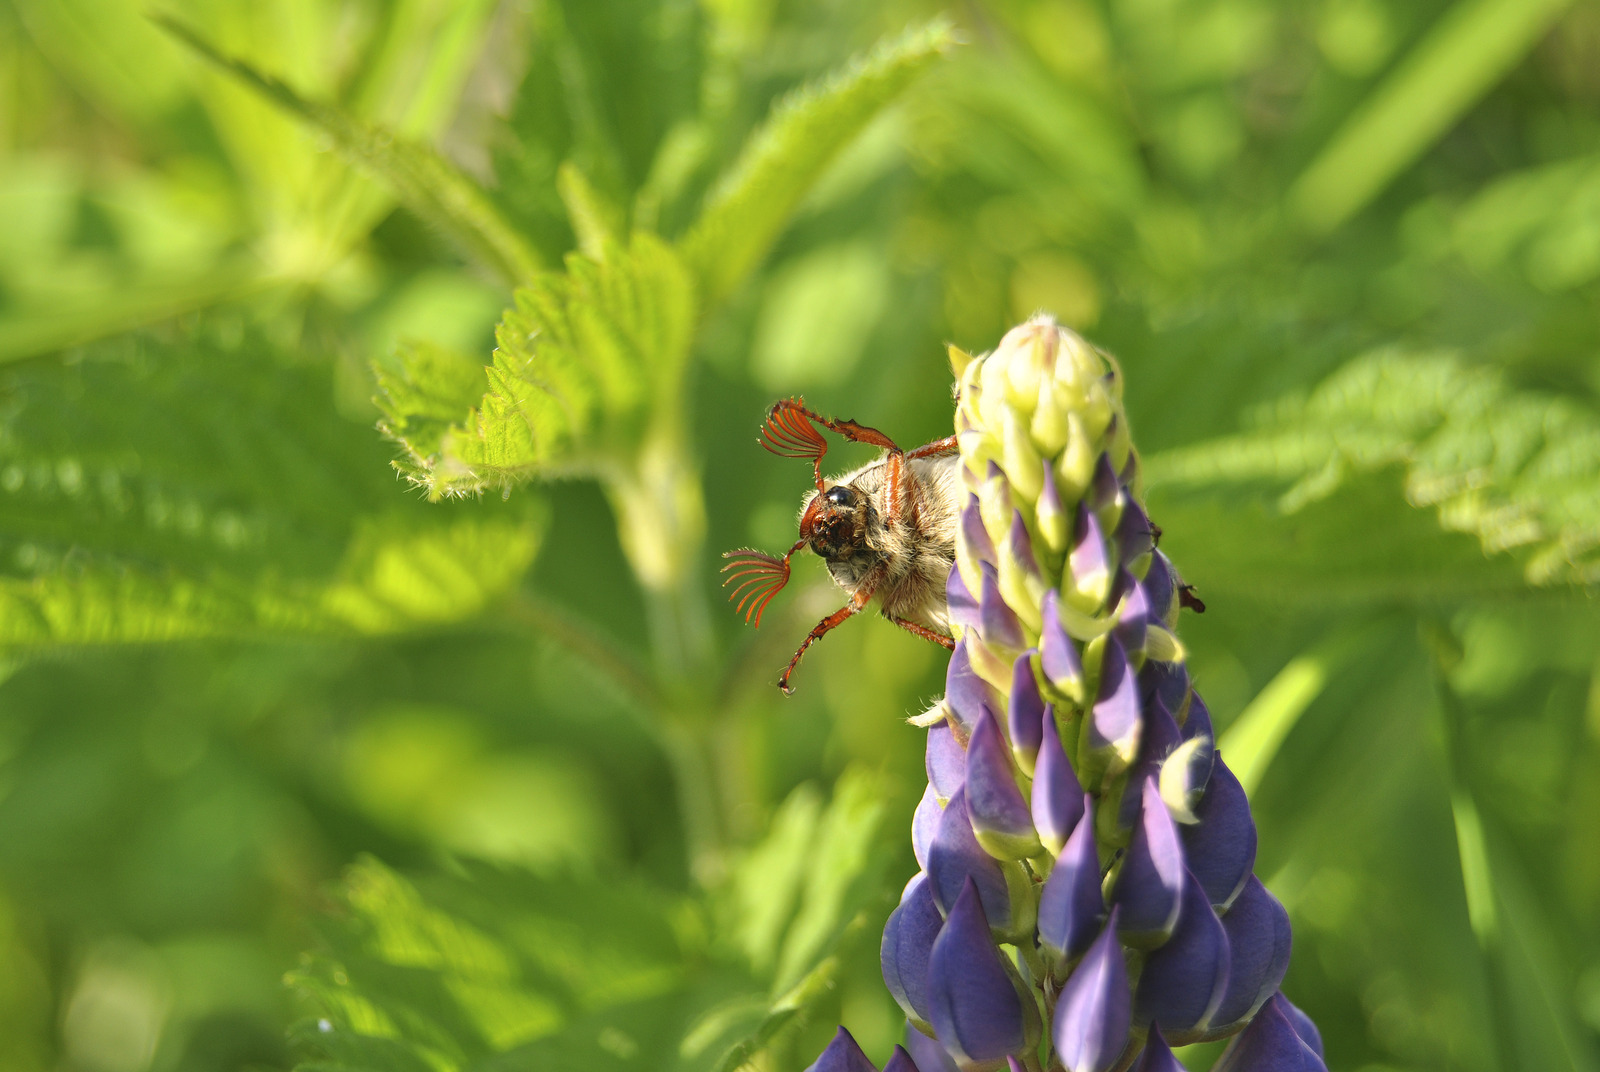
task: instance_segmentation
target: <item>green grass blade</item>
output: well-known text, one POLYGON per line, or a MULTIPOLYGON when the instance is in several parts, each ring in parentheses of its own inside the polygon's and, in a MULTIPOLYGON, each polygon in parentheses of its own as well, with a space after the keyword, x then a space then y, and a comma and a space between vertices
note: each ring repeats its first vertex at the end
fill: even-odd
POLYGON ((1419 157, 1536 45, 1571 0, 1462 0, 1439 21, 1399 66, 1348 119, 1288 192, 1292 210, 1306 226, 1318 234, 1332 231, 1374 199, 1396 175, 1419 157))

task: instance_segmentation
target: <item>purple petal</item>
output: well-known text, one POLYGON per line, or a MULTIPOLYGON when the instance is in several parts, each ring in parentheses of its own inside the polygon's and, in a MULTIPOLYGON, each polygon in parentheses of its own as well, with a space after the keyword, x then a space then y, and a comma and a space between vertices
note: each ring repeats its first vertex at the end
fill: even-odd
POLYGON ((1018 656, 1013 666, 1012 688, 1008 703, 1008 727, 1013 755, 1024 772, 1032 777, 1041 738, 1043 721, 1046 716, 1046 706, 1040 692, 1033 666, 1033 658, 1037 649, 1030 649, 1018 656))
POLYGON ((1011 920, 1010 896, 1005 875, 998 861, 981 847, 973 832, 964 786, 951 797, 940 819, 938 829, 928 851, 928 873, 934 900, 947 915, 969 879, 975 882, 985 910, 984 915, 1002 929, 1010 928, 1011 920))
POLYGON ((935 724, 928 730, 925 755, 925 769, 930 785, 940 799, 947 800, 961 787, 966 777, 966 753, 958 742, 950 725, 946 721, 935 724))
POLYGON ((1088 742, 1091 750, 1111 749, 1125 763, 1131 762, 1136 754, 1142 727, 1141 712, 1136 678, 1129 666, 1123 649, 1115 636, 1107 636, 1103 654, 1098 695, 1090 716, 1088 742))
POLYGON ((1139 670, 1138 677, 1141 699, 1148 704, 1153 699, 1159 699, 1181 726, 1180 715, 1185 715, 1191 692, 1188 672, 1183 663, 1171 663, 1149 659, 1139 670))
POLYGON ((1059 854, 1084 813, 1084 791, 1066 756, 1060 741, 1053 711, 1048 711, 1042 721, 1043 733, 1031 790, 1031 808, 1034 825, 1042 844, 1053 854, 1059 854))
MULTIPOLYGON (((1144 650, 1150 613, 1144 591, 1126 570, 1120 570, 1114 588, 1120 595, 1121 604, 1115 634, 1128 652, 1140 652, 1144 650)), ((1114 602, 1119 596, 1113 596, 1114 602)))
POLYGON ((976 495, 969 494, 967 503, 962 512, 958 541, 963 541, 975 559, 993 565, 997 564, 997 557, 993 543, 983 523, 979 501, 976 495))
POLYGON ((1020 1051, 1026 1045, 1026 1026, 1022 1001, 993 942, 978 888, 969 878, 956 899, 935 942, 929 960, 928 979, 931 1020, 938 1036, 959 1062, 995 1060, 1020 1051))
POLYGON ((1100 524, 1096 515, 1080 503, 1075 530, 1075 541, 1069 555, 1069 566, 1075 589, 1089 595, 1105 594, 1110 578, 1110 565, 1100 524))
POLYGON ((1105 914, 1100 865, 1093 830, 1092 799, 1085 794, 1081 801, 1082 818, 1066 841, 1040 894, 1038 929, 1041 945, 1058 962, 1065 962, 1082 955, 1100 930, 1105 914))
POLYGON ((1047 543, 1058 550, 1063 546, 1066 533, 1066 517, 1058 490, 1052 462, 1047 457, 1043 462, 1042 488, 1036 504, 1036 515, 1041 531, 1045 536, 1047 543))
POLYGON ((1045 676, 1057 690, 1070 696, 1079 696, 1083 674, 1081 660, 1077 647, 1069 637, 1061 623, 1059 611, 1059 592, 1049 588, 1042 598, 1041 668, 1045 676))
POLYGON ((908 1018, 923 1024, 930 1023, 927 985, 929 958, 933 944, 943 924, 943 919, 934 900, 926 875, 918 874, 907 886, 897 907, 891 914, 885 926, 880 951, 880 964, 885 984, 908 1018))
POLYGON ((1085 503, 1091 510, 1099 511, 1110 505, 1122 489, 1120 480, 1107 454, 1102 453, 1098 459, 1085 496, 1085 503))
POLYGON ((918 1030, 914 1025, 908 1024, 904 1046, 915 1062, 920 1072, 962 1072, 941 1043, 918 1030))
POLYGON ((1320 1032, 1310 1017, 1291 1002, 1280 992, 1270 999, 1270 1003, 1282 1012, 1302 1041, 1321 1059, 1326 1059, 1320 1032))
POLYGON ((1178 821, 1183 824, 1192 825, 1198 821, 1194 811, 1205 793, 1207 779, 1212 763, 1211 741, 1207 736, 1186 740, 1161 761, 1157 775, 1162 797, 1178 821))
POLYGON ((1129 496, 1119 519, 1115 536, 1119 548, 1120 560, 1125 565, 1154 550, 1154 532, 1147 514, 1136 500, 1129 496))
POLYGON ((1225 909, 1244 887, 1251 874, 1256 855, 1257 837, 1244 789, 1217 753, 1205 794, 1194 809, 1198 824, 1182 827, 1182 839, 1189 863, 1213 904, 1225 909))
POLYGON ((1135 1017, 1140 1024, 1159 1023, 1176 1042, 1185 1043, 1199 1040, 1223 996, 1229 973, 1230 954, 1226 933, 1199 884, 1190 876, 1185 883, 1178 922, 1169 941, 1148 955, 1140 976, 1135 1001, 1135 1017))
POLYGON ((1038 576, 1040 572, 1031 537, 1020 510, 1014 509, 1012 523, 1007 535, 1005 552, 1011 560, 1011 564, 1022 572, 1032 576, 1038 576))
POLYGON ((1119 473, 1119 480, 1124 487, 1131 488, 1137 483, 1140 470, 1140 467, 1137 454, 1130 449, 1129 454, 1119 473))
POLYGON ((1114 1066, 1127 1044, 1131 1018, 1131 997, 1122 950, 1117 940, 1117 913, 1114 909, 1107 924, 1066 982, 1059 996, 1053 1019, 1052 1036, 1057 1051, 1066 1067, 1075 1072, 1105 1072, 1114 1066))
POLYGON ((922 798, 914 813, 912 825, 912 839, 914 854, 920 868, 926 871, 928 848, 935 835, 943 808, 936 790, 931 783, 926 787, 922 798))
POLYGON ((1034 830, 1029 806, 1022 796, 1012 768, 1009 748, 993 714, 985 704, 968 745, 967 757, 966 797, 974 831, 980 844, 993 856, 1000 859, 1019 859, 1035 855, 1041 845, 1034 830))
POLYGON ((963 628, 977 628, 980 623, 977 598, 971 594, 962 578, 960 570, 952 567, 947 582, 947 604, 951 621, 963 628))
POLYGON ((1194 753, 1196 758, 1203 763, 1203 768, 1193 774, 1193 784, 1203 790, 1208 784, 1215 761, 1215 736, 1209 710, 1197 691, 1191 691, 1188 715, 1181 725, 1181 730, 1184 741, 1204 737, 1211 745, 1194 753))
POLYGON ((1178 609, 1176 580, 1170 562, 1162 552, 1155 550, 1142 583, 1152 612, 1157 619, 1170 627, 1176 622, 1178 609))
POLYGON ((867 1058, 851 1035, 844 1027, 840 1026, 835 1036, 816 1061, 808 1068, 806 1072, 878 1072, 876 1066, 867 1058))
POLYGON ((1027 646, 1021 621, 1000 593, 997 576, 991 569, 984 569, 979 604, 980 625, 978 630, 984 641, 993 648, 1014 654, 1027 646))
POLYGON ((1121 911, 1122 939, 1130 945, 1151 948, 1167 940, 1177 920, 1186 873, 1184 855, 1177 828, 1160 796, 1155 779, 1145 778, 1139 786, 1142 810, 1110 899, 1121 911))
POLYGON ((1177 1060, 1158 1027, 1152 1026, 1143 1050, 1130 1072, 1185 1072, 1184 1066, 1177 1060))
POLYGON ((952 653, 947 671, 945 704, 965 733, 969 734, 976 723, 983 705, 988 704, 994 709, 1000 709, 1004 703, 995 690, 973 668, 967 650, 967 638, 962 638, 952 653))
POLYGON ((919 1067, 904 1047, 896 1045, 893 1053, 884 1067, 882 1072, 920 1072, 919 1067))
POLYGON ((1233 1039, 1213 1067, 1212 1072, 1328 1072, 1322 1059, 1300 1038, 1284 1013, 1270 1001, 1242 1032, 1233 1039))
MULTIPOLYGON (((1181 741, 1180 731, 1164 704, 1153 698, 1145 706, 1137 764, 1128 784, 1133 785, 1146 776, 1159 779, 1162 761, 1181 741)), ((1139 794, 1125 793, 1121 802, 1118 820, 1121 827, 1131 827, 1138 819, 1138 809, 1142 806, 1139 794)))
POLYGON ((1291 948, 1291 932, 1288 914, 1276 899, 1253 874, 1222 920, 1231 951, 1230 973, 1223 999, 1211 1020, 1218 1032, 1249 1020, 1277 990, 1288 967, 1291 948))

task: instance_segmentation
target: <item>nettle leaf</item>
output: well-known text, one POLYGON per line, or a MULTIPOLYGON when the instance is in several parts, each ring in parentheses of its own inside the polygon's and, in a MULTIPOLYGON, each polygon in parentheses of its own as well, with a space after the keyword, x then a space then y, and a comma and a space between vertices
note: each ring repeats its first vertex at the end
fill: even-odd
MULTIPOLYGON (((1394 466, 1401 475, 1404 498, 1412 507, 1433 507, 1440 529, 1475 536, 1484 554, 1510 553, 1529 585, 1592 584, 1600 580, 1600 417, 1569 401, 1510 388, 1495 370, 1467 367, 1447 353, 1418 354, 1388 348, 1352 361, 1305 397, 1286 399, 1261 417, 1253 431, 1151 456, 1146 470, 1153 485, 1178 496, 1252 486, 1274 492, 1270 511, 1288 519, 1311 509, 1367 476, 1394 466)), ((1351 541, 1384 540, 1382 530, 1357 522, 1344 536, 1351 541)))
POLYGON ((462 367, 433 351, 412 350, 379 371, 386 431, 407 450, 399 468, 433 498, 507 487, 533 477, 602 472, 641 442, 655 414, 676 414, 697 310, 692 277, 673 250, 657 238, 641 232, 626 248, 610 247, 603 259, 570 254, 565 273, 543 273, 520 291, 498 327, 494 363, 487 368, 488 391, 456 411, 465 421, 445 426, 443 414, 466 397, 462 367))
POLYGON ((338 893, 339 910, 324 925, 324 945, 289 981, 318 1011, 295 1032, 311 1069, 438 1069, 647 1072, 738 1068, 837 986, 841 943, 872 928, 868 902, 885 900, 881 785, 874 775, 854 769, 843 775, 827 808, 805 787, 786 805, 784 829, 751 853, 720 908, 734 917, 713 927, 702 904, 641 882, 578 876, 552 877, 470 863, 412 882, 370 858, 355 863, 338 893), (774 889, 755 869, 763 864, 775 867, 774 889), (774 916, 763 894, 778 902, 774 916))
POLYGON ((310 1068, 327 1069, 659 1069, 702 1067, 727 1047, 727 1033, 744 1034, 765 1010, 760 984, 735 967, 707 958, 704 924, 691 901, 639 882, 576 877, 542 877, 472 863, 414 884, 369 857, 352 866, 339 893, 339 912, 323 927, 326 946, 289 979, 319 1014, 295 1031, 310 1068))
POLYGON ((764 257, 791 214, 838 152, 884 108, 956 42, 949 22, 939 19, 908 31, 821 81, 801 89, 777 104, 765 125, 752 136, 729 173, 715 186, 701 215, 680 243, 685 256, 701 281, 708 305, 728 295, 764 257))
POLYGON ((17 364, 0 376, 0 582, 0 645, 111 643, 268 632, 384 632, 470 616, 515 583, 533 558, 540 530, 537 506, 440 513, 398 496, 363 425, 337 415, 327 369, 287 364, 271 346, 221 324, 179 336, 130 336, 99 345, 68 360, 17 364))
POLYGON ((476 260, 497 272, 509 283, 530 280, 541 266, 538 254, 475 181, 431 147, 361 119, 333 105, 305 99, 281 81, 218 49, 185 23, 169 15, 156 14, 155 21, 206 60, 243 85, 324 133, 343 156, 388 183, 406 206, 449 236, 476 260))

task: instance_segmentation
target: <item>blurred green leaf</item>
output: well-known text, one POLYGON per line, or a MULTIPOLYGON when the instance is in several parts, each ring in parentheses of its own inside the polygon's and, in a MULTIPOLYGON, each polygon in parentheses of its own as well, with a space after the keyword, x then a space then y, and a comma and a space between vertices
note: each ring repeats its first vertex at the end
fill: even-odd
MULTIPOLYGON (((1148 459, 1150 480, 1182 494, 1197 489, 1251 486, 1282 489, 1275 500, 1280 523, 1258 514, 1269 526, 1284 524, 1363 476, 1394 467, 1402 473, 1405 501, 1415 507, 1433 507, 1442 531, 1475 535, 1487 556, 1513 553, 1529 585, 1592 584, 1600 579, 1600 418, 1569 401, 1511 389, 1494 370, 1465 366, 1449 354, 1418 354, 1392 349, 1373 352, 1348 364, 1303 398, 1288 398, 1262 415, 1250 432, 1160 454, 1148 459)), ((1475 570, 1458 560, 1438 592, 1493 584, 1494 564, 1475 570)), ((1325 523, 1372 527, 1373 515, 1347 509, 1348 521, 1322 514, 1325 523)), ((1316 539, 1316 525, 1304 524, 1298 540, 1316 539)), ((1368 538, 1390 542, 1396 533, 1378 530, 1368 538)), ((1372 557, 1394 563, 1392 548, 1372 557)), ((1331 553, 1323 561, 1326 567, 1347 556, 1331 553)))
POLYGON ((805 855, 807 867, 806 880, 795 919, 788 930, 778 961, 775 986, 779 993, 796 987, 816 966, 858 909, 871 897, 881 891, 883 853, 876 851, 884 810, 881 779, 859 768, 846 771, 835 784, 833 799, 819 824, 816 839, 805 855))
POLYGON ((1457 211, 1453 228, 1455 244, 1469 264, 1481 271, 1490 271, 1510 261, 1519 262, 1529 280, 1542 289, 1554 291, 1583 285, 1600 273, 1600 159, 1587 155, 1577 159, 1507 174, 1496 179, 1457 211))
POLYGON ((513 285, 532 279, 540 265, 534 248, 520 235, 476 182, 432 148, 362 120, 335 106, 305 99, 281 81, 236 58, 225 55, 185 23, 170 15, 155 15, 156 21, 206 60, 279 107, 323 132, 348 159, 385 180, 407 206, 456 240, 471 255, 513 285))
POLYGON ((122 642, 275 632, 380 632, 449 621, 474 613, 520 578, 537 548, 538 521, 523 509, 443 517, 395 500, 393 483, 371 474, 382 457, 361 443, 363 431, 335 414, 327 375, 288 365, 262 341, 220 326, 188 336, 129 338, 92 349, 71 360, 13 365, 0 381, 8 405, 0 422, 0 492, 8 501, 0 539, 0 644, 28 646, 122 642))
POLYGON ((507 487, 531 477, 603 472, 644 436, 653 416, 677 413, 695 316, 694 284, 676 254, 660 240, 641 232, 627 248, 615 248, 599 263, 581 254, 570 255, 566 274, 544 273, 518 294, 497 330, 498 347, 488 373, 489 390, 460 424, 441 428, 445 399, 463 399, 465 376, 459 364, 421 350, 400 355, 399 366, 379 370, 383 386, 397 388, 379 400, 387 415, 383 428, 407 450, 401 471, 435 498, 507 487))
POLYGON ((1362 208, 1440 137, 1532 48, 1566 8, 1571 0, 1458 0, 1344 124, 1288 191, 1291 206, 1305 224, 1317 232, 1329 232, 1362 208))
POLYGON ((450 1069, 634 1070, 707 1068, 769 1019, 769 1001, 754 978, 705 957, 703 925, 692 903, 633 881, 533 876, 472 865, 453 877, 434 876, 421 888, 370 858, 351 868, 340 891, 342 912, 326 928, 328 948, 290 979, 321 1013, 321 1021, 301 1026, 296 1038, 309 1057, 306 1069, 409 1068, 413 1062, 450 1069))
POLYGON ((786 97, 746 145, 731 171, 717 183, 698 220, 682 240, 683 255, 701 282, 706 306, 714 305, 733 291, 763 258, 796 207, 837 153, 885 107, 953 45, 956 38, 948 21, 936 20, 885 43, 826 79, 786 97))

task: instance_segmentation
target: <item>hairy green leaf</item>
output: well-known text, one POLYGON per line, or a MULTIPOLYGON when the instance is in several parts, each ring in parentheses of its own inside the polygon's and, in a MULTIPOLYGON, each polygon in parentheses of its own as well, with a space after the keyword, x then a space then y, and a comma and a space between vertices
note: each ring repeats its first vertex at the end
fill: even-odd
POLYGON ((535 516, 519 509, 439 514, 401 498, 362 428, 333 411, 331 381, 324 371, 287 365, 270 346, 222 327, 188 336, 127 338, 92 349, 70 361, 13 365, 0 380, 0 498, 0 644, 32 646, 140 641, 262 632, 381 632, 469 616, 520 578, 538 545, 535 516))
POLYGON ((569 255, 566 273, 544 273, 520 291, 498 328, 494 363, 486 369, 489 387, 469 414, 463 367, 434 351, 413 350, 380 372, 386 418, 382 427, 406 449, 401 471, 435 498, 505 487, 536 476, 602 471, 642 439, 654 414, 677 412, 696 310, 692 278, 674 252, 657 238, 640 233, 627 248, 612 248, 601 262, 580 254, 569 255), (455 410, 460 424, 442 424, 451 403, 466 403, 455 410))
MULTIPOLYGON (((1485 554, 1513 553, 1529 585, 1593 584, 1600 580, 1600 418, 1572 402, 1510 388, 1494 370, 1466 367, 1449 354, 1417 354, 1391 349, 1367 354, 1335 373, 1304 398, 1288 398, 1266 413, 1249 432, 1153 456, 1146 469, 1153 483, 1185 498, 1198 490, 1256 486, 1277 490, 1276 503, 1258 501, 1257 516, 1266 528, 1298 528, 1299 552, 1325 566, 1359 557, 1366 578, 1401 565, 1405 555, 1394 554, 1393 519, 1349 509, 1322 509, 1325 522, 1343 527, 1348 551, 1339 552, 1336 531, 1294 521, 1364 475, 1392 468, 1400 472, 1405 500, 1415 507, 1432 507, 1443 531, 1474 535, 1485 554)), ((1450 555, 1458 567, 1439 572, 1438 582, 1470 590, 1489 577, 1493 562, 1474 567, 1439 544, 1435 552, 1450 555)), ((1246 540, 1223 540, 1213 531, 1210 545, 1259 552, 1246 540)))
POLYGON ((322 131, 345 157, 389 183, 405 205, 443 231, 475 258, 513 284, 530 280, 540 267, 537 253, 476 182, 432 148, 362 120, 333 105, 305 99, 278 79, 220 51, 185 23, 169 15, 156 15, 154 20, 206 60, 294 116, 322 131))
POLYGON ((949 23, 938 19, 885 43, 822 81, 796 92, 779 103, 765 124, 747 144, 736 164, 714 189, 699 219, 681 242, 685 257, 701 280, 707 305, 727 296, 763 258, 795 208, 832 159, 866 124, 953 45, 955 38, 949 23))

